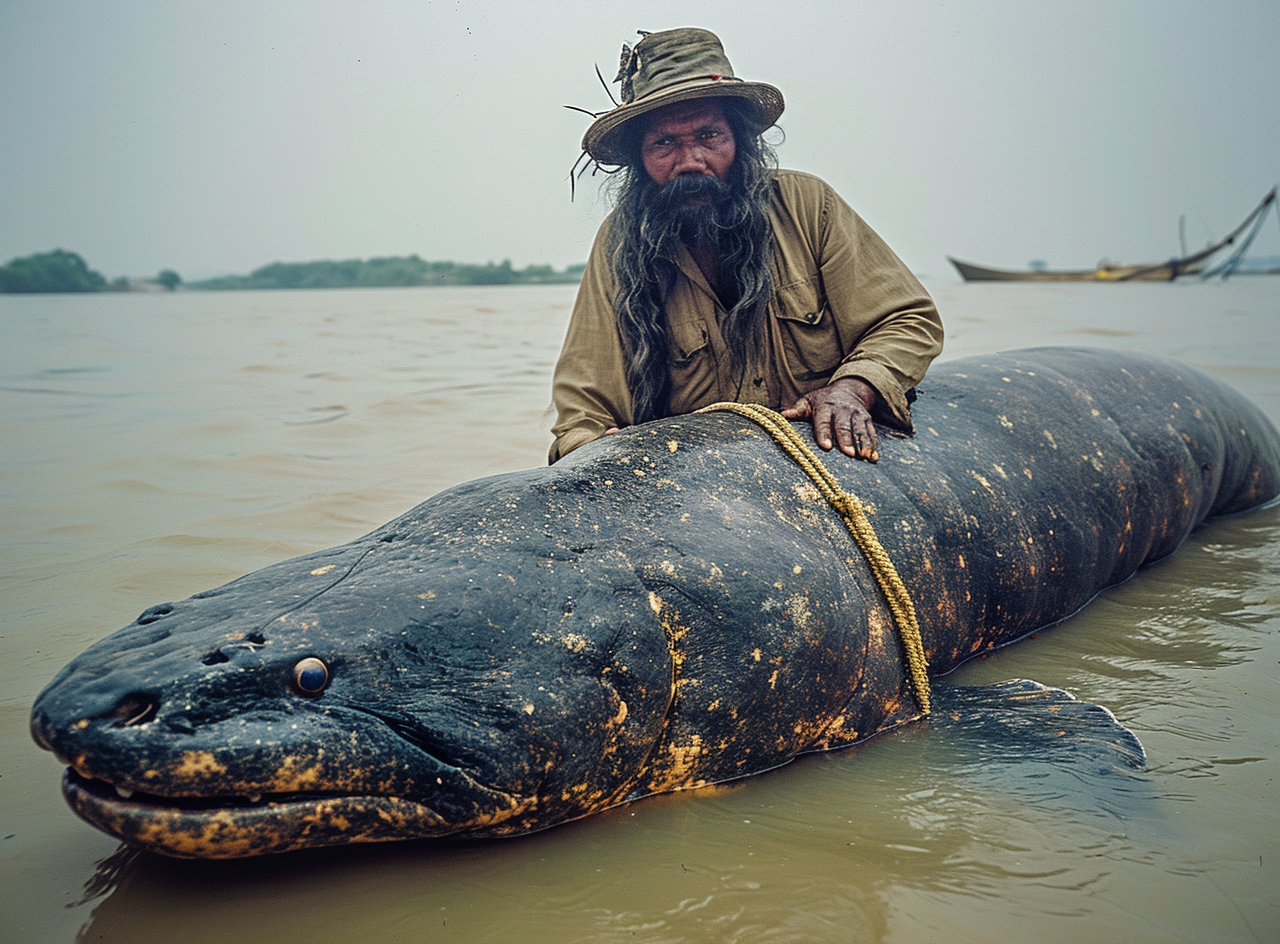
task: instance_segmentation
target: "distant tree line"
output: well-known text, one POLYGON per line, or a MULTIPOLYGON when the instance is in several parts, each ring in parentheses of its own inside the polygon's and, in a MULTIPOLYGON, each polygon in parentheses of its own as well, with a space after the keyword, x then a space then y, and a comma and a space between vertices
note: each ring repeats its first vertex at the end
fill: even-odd
MULTIPOLYGON (((531 265, 515 270, 510 262, 475 264, 424 261, 416 255, 411 256, 294 263, 275 262, 257 269, 246 276, 226 276, 184 284, 186 288, 214 290, 379 287, 433 285, 483 285, 577 283, 585 266, 573 265, 559 272, 548 265, 531 265)), ((122 276, 109 282, 99 273, 89 268, 81 255, 57 248, 49 252, 14 259, 0 268, 0 293, 81 292, 174 289, 184 282, 175 270, 165 269, 152 279, 136 280, 122 276)))
POLYGON ((425 261, 415 254, 407 257, 377 257, 366 260, 318 261, 295 263, 276 262, 260 267, 246 276, 227 276, 189 283, 189 287, 209 290, 256 289, 340 288, 439 285, 490 285, 556 283, 577 283, 585 266, 575 265, 558 272, 548 265, 529 265, 522 269, 513 268, 510 260, 482 265, 439 261, 425 261))
POLYGON ((52 251, 14 259, 0 268, 0 292, 13 293, 94 292, 106 289, 107 285, 105 278, 99 273, 89 268, 82 257, 75 253, 56 248, 52 251))
POLYGON ((109 282, 98 272, 91 269, 79 254, 60 249, 12 259, 0 268, 0 293, 51 293, 156 290, 162 288, 172 291, 182 282, 181 277, 172 269, 163 270, 152 280, 135 280, 122 276, 109 282))

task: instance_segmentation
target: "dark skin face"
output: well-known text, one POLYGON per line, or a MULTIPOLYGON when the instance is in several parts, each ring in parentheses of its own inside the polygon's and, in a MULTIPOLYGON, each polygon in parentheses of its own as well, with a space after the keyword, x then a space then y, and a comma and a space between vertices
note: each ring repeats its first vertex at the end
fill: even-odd
MULTIPOLYGON (((661 187, 678 177, 708 175, 723 181, 732 167, 736 152, 736 143, 732 129, 719 102, 713 99, 696 99, 657 109, 649 119, 640 142, 641 161, 648 176, 661 187)), ((719 291, 717 256, 713 246, 689 245, 688 249, 713 290, 719 291)))
MULTIPOLYGON (((736 155, 736 140, 719 102, 713 98, 686 101, 660 108, 641 119, 647 121, 640 143, 640 158, 647 175, 661 186, 683 174, 708 174, 724 181, 736 155)), ((816 444, 826 452, 835 447, 849 456, 873 462, 878 461, 878 437, 870 414, 879 397, 875 389, 858 378, 841 378, 798 399, 781 413, 790 420, 811 420, 816 444)), ((688 247, 698 265, 713 286, 718 265, 714 247, 688 247)), ((605 431, 617 432, 617 426, 605 431)))
POLYGON ((707 174, 724 181, 736 155, 736 144, 733 132, 720 104, 714 99, 695 100, 677 103, 657 110, 650 115, 640 143, 640 155, 645 171, 660 187, 679 176, 707 174))

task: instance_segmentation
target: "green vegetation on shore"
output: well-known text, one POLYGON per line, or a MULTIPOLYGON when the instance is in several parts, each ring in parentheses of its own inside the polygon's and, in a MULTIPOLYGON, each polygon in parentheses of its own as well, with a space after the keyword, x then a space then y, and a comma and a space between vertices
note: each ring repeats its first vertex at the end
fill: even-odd
POLYGON ((548 265, 531 265, 515 270, 509 260, 481 265, 450 262, 427 262, 416 256, 291 263, 275 262, 257 269, 246 276, 233 275, 186 283, 173 269, 165 269, 152 279, 132 279, 122 276, 109 282, 99 273, 91 269, 78 254, 59 249, 14 259, 0 268, 0 293, 20 293, 175 290, 179 285, 192 290, 221 290, 380 287, 434 285, 483 285, 577 283, 585 266, 576 264, 558 272, 548 265))
POLYGON ((14 259, 0 267, 0 293, 97 292, 107 288, 106 280, 101 274, 89 268, 82 257, 75 253, 56 248, 52 251, 14 259))
POLYGON ((374 287, 431 285, 491 285, 557 283, 574 283, 579 282, 584 265, 571 266, 559 272, 547 265, 531 265, 519 270, 513 268, 508 259, 497 265, 492 262, 483 265, 424 261, 415 254, 407 257, 382 257, 365 260, 317 261, 298 263, 275 262, 255 270, 247 276, 227 276, 189 283, 188 288, 213 290, 374 287))

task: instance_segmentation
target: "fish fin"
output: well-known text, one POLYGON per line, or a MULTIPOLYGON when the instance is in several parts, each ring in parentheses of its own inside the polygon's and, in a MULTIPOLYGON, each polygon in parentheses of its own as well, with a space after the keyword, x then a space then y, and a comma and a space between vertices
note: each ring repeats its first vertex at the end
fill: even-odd
POLYGON ((1108 708, 1078 700, 1066 691, 1025 679, 1016 679, 983 686, 934 685, 933 692, 933 711, 927 722, 930 728, 947 730, 956 737, 953 747, 963 755, 969 748, 979 757, 1001 756, 1005 761, 1035 761, 1095 765, 1100 773, 1123 768, 1140 769, 1146 765, 1145 751, 1136 735, 1117 720, 1108 708))

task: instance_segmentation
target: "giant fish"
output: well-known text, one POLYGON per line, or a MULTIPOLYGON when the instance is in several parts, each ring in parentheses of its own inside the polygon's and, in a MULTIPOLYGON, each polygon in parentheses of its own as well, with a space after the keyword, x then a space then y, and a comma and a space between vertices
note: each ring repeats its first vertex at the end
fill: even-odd
MULTIPOLYGON (((154 606, 68 664, 38 696, 30 719, 34 739, 66 765, 63 794, 80 817, 131 844, 179 857, 236 857, 342 843, 443 836, 509 836, 538 830, 655 794, 701 787, 777 768, 803 753, 841 748, 922 716, 887 601, 840 516, 790 457, 749 418, 709 412, 642 424, 583 447, 552 467, 484 478, 449 489, 356 541, 276 564, 186 600, 154 606)), ((1280 493, 1280 437, 1259 409, 1215 379, 1162 358, 1084 349, 1044 348, 937 363, 917 393, 914 437, 883 434, 877 465, 827 453, 831 473, 858 498, 913 601, 929 675, 942 675, 969 658, 1068 617, 1101 591, 1172 551, 1207 517, 1256 507, 1280 493)))

